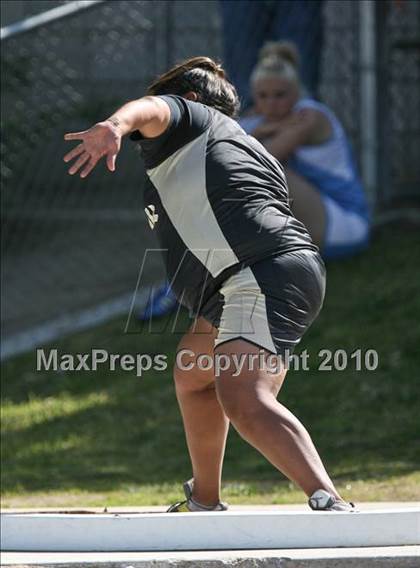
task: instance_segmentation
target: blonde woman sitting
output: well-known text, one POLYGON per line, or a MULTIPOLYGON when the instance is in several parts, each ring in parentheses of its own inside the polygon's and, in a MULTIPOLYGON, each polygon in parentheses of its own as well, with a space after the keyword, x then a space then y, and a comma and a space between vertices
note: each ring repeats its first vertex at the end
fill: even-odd
POLYGON ((293 213, 307 228, 325 259, 341 258, 359 252, 367 246, 369 238, 370 218, 368 206, 346 134, 335 114, 326 105, 306 96, 300 82, 298 70, 298 54, 294 45, 288 42, 269 42, 261 49, 259 60, 251 75, 251 84, 254 101, 254 115, 241 119, 240 123, 244 130, 259 140, 271 154, 279 160, 285 168, 293 213))

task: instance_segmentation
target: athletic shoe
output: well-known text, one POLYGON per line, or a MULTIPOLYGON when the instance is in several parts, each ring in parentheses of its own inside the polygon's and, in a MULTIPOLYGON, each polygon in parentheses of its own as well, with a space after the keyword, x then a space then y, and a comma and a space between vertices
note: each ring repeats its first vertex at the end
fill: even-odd
POLYGON ((164 316, 174 311, 177 305, 177 300, 168 283, 165 283, 156 290, 154 290, 145 308, 138 313, 137 316, 139 320, 144 321, 150 320, 153 316, 155 318, 164 316))
POLYGON ((226 503, 220 502, 213 506, 206 506, 199 503, 192 498, 193 484, 193 478, 189 479, 191 480, 186 481, 183 485, 184 492, 186 497, 186 500, 178 502, 170 506, 167 512, 199 512, 220 511, 224 511, 228 509, 228 505, 226 503))
POLYGON ((321 489, 314 492, 309 499, 308 503, 311 508, 316 511, 331 511, 354 512, 358 511, 353 503, 351 502, 348 503, 343 501, 339 501, 335 496, 324 490, 321 489))

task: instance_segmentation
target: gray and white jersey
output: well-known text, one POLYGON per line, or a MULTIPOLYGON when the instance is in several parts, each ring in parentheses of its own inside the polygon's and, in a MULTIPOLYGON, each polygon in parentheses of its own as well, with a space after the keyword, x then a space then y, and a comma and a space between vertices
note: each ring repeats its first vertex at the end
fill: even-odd
POLYGON ((240 269, 267 257, 301 249, 317 250, 303 224, 294 217, 289 207, 287 186, 283 166, 254 138, 246 134, 236 121, 208 106, 173 95, 161 95, 170 107, 171 115, 170 122, 165 132, 156 138, 144 138, 138 130, 130 135, 131 139, 139 142, 147 173, 147 181, 144 198, 149 225, 156 233, 162 248, 169 282, 179 301, 194 313, 198 313, 200 308, 213 293, 219 289, 224 280, 240 269))

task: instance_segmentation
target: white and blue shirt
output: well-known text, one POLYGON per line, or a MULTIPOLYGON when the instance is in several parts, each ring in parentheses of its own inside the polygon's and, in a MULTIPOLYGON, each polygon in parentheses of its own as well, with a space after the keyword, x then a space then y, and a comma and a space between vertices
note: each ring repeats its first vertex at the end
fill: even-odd
MULTIPOLYGON (((299 146, 287 160, 287 166, 310 182, 323 194, 327 195, 344 209, 358 214, 368 220, 370 216, 369 209, 354 159, 349 141, 340 122, 332 111, 325 105, 310 98, 301 98, 294 107, 292 111, 299 111, 305 109, 314 109, 325 115, 329 121, 332 129, 332 134, 328 140, 321 144, 299 146)), ((264 120, 259 115, 243 119, 239 122, 246 132, 252 132, 255 127, 264 120)))

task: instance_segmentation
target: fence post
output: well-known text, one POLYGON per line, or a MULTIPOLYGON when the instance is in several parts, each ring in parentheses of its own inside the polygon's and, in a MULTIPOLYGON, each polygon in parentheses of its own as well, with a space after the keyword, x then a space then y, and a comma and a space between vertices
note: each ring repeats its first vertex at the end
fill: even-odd
POLYGON ((378 196, 377 179, 377 97, 376 70, 376 45, 375 0, 361 0, 359 4, 359 31, 360 45, 359 54, 360 76, 360 117, 361 139, 361 157, 362 175, 367 194, 372 207, 375 208, 378 196))

